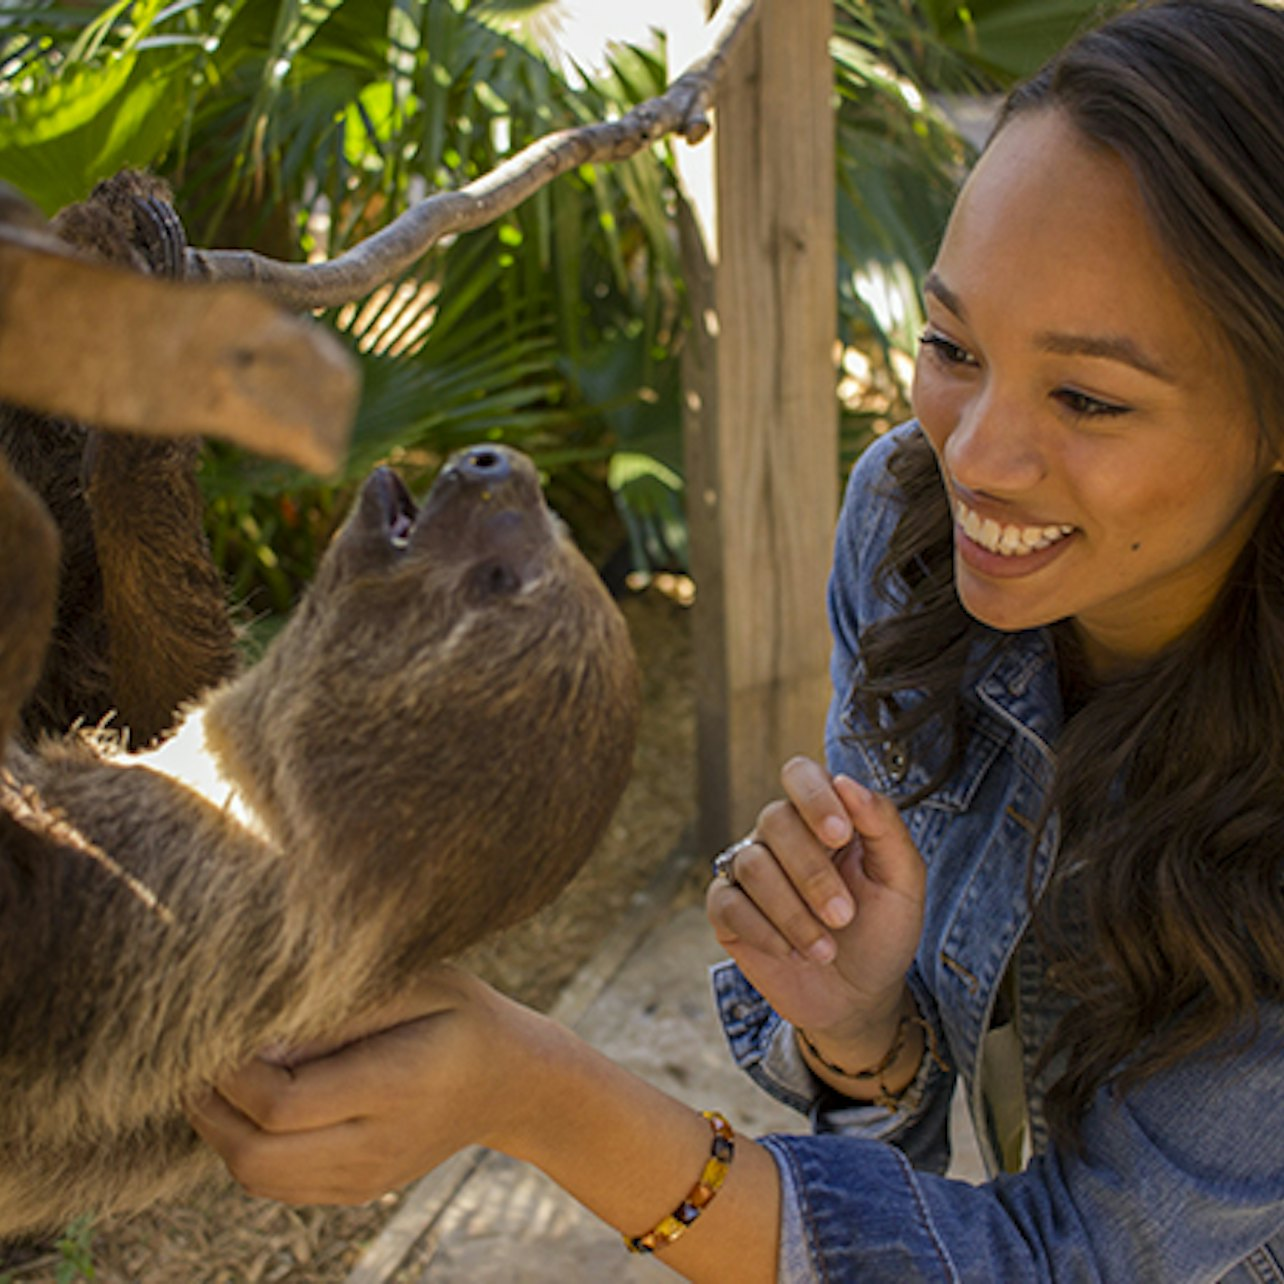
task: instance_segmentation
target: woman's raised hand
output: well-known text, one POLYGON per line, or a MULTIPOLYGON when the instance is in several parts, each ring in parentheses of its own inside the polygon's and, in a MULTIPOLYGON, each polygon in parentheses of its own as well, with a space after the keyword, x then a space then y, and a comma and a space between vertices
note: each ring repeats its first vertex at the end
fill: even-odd
POLYGON ((815 761, 797 756, 781 770, 786 798, 767 805, 758 817, 751 842, 737 852, 726 877, 715 878, 707 894, 707 912, 719 940, 757 990, 793 1025, 840 1041, 894 1024, 904 1001, 904 978, 919 943, 926 881, 924 864, 894 804, 845 776, 834 777, 815 761))

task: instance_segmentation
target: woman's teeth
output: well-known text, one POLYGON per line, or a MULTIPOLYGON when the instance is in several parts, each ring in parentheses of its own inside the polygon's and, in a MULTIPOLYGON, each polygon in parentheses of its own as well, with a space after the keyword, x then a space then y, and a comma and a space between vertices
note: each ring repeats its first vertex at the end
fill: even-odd
POLYGON ((1001 525, 992 518, 982 518, 960 501, 956 501, 956 515, 958 522, 969 539, 991 552, 1002 556, 1019 557, 1044 549, 1071 534, 1075 528, 1070 525, 1021 526, 1013 524, 1001 525))

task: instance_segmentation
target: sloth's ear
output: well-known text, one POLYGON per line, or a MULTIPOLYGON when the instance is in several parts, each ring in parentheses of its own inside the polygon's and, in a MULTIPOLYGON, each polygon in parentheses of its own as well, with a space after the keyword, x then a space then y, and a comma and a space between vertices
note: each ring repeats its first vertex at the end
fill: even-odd
POLYGON ((54 619, 57 595, 60 542, 54 522, 37 495, 11 471, 0 456, 0 747, 17 728, 21 709, 41 673, 54 619))

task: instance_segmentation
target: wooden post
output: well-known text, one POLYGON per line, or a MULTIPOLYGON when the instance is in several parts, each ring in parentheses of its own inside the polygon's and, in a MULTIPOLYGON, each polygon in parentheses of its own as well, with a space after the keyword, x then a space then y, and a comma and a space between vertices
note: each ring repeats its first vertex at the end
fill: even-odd
POLYGON ((836 304, 833 78, 828 49, 832 20, 832 0, 763 0, 756 27, 740 45, 719 89, 712 148, 679 149, 689 204, 680 223, 695 329, 685 365, 688 508, 697 596, 694 616, 699 750, 700 841, 710 853, 750 828, 761 805, 779 794, 779 768, 792 753, 821 753, 829 647, 824 597, 837 503, 836 304), (714 169, 711 183, 697 172, 702 159, 714 169))

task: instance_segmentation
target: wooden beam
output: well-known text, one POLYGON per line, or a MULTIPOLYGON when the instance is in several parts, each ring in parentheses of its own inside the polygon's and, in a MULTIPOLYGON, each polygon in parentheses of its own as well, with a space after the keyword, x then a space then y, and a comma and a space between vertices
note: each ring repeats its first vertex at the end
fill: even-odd
POLYGON ((176 283, 90 262, 22 227, 0 224, 0 397, 35 411, 81 420, 97 427, 158 435, 214 435, 322 474, 342 466, 359 393, 358 365, 335 337, 318 324, 288 314, 247 286, 176 283))
POLYGON ((694 196, 681 228, 696 332, 686 359, 688 505, 697 596, 694 618, 702 846, 711 851, 751 828, 760 806, 779 794, 779 768, 793 753, 821 754, 828 689, 825 591, 838 496, 835 376, 836 254, 830 0, 763 0, 755 26, 737 48, 720 85, 713 138, 713 180, 699 196, 698 153, 683 153, 684 181, 694 196))

